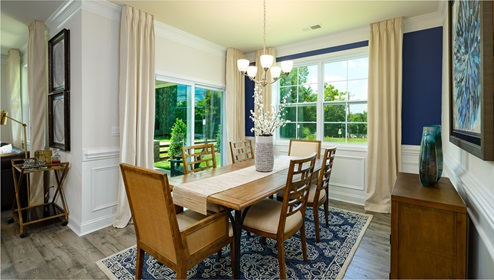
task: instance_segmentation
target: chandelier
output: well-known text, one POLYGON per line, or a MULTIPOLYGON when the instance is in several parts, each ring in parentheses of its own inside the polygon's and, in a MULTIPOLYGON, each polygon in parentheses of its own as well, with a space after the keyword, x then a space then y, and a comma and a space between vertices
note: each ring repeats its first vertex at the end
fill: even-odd
POLYGON ((250 64, 249 60, 245 59, 241 59, 237 60, 237 65, 238 69, 243 75, 248 76, 250 80, 265 87, 266 85, 275 83, 280 77, 282 71, 284 75, 288 75, 291 71, 293 66, 293 61, 281 61, 281 67, 275 66, 271 67, 275 58, 271 55, 266 54, 266 0, 263 1, 264 7, 264 23, 263 30, 264 28, 263 39, 263 55, 260 56, 260 60, 261 66, 263 73, 258 81, 256 78, 257 70, 258 72, 257 66, 249 66, 250 64), (267 71, 269 70, 271 74, 272 81, 268 81, 267 76, 267 71))

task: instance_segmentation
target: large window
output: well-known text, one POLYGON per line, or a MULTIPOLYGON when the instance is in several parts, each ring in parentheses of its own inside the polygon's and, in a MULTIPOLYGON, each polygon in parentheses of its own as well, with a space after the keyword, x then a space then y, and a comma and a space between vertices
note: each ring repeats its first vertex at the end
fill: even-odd
POLYGON ((286 109, 286 119, 291 121, 279 130, 280 139, 321 139, 325 142, 335 142, 357 144, 367 144, 367 96, 368 56, 367 52, 361 52, 350 56, 329 58, 322 60, 296 64, 290 75, 281 78, 279 85, 279 102, 286 98, 288 105, 286 109))

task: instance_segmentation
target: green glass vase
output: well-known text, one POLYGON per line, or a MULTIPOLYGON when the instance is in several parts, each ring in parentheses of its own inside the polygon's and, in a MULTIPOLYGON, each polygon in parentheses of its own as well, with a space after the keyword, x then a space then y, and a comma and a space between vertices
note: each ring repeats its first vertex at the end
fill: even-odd
POLYGON ((424 126, 423 129, 419 158, 419 174, 421 185, 427 187, 434 186, 437 182, 441 178, 443 169, 442 141, 441 136, 441 125, 432 125, 430 126, 424 126))

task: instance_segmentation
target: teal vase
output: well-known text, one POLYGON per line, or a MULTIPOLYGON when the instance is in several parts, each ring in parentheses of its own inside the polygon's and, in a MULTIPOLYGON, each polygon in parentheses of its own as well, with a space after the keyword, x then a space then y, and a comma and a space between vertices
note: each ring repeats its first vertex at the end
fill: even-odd
POLYGON ((427 187, 434 186, 441 177, 443 169, 442 141, 441 136, 441 125, 423 126, 423 133, 421 143, 419 158, 419 174, 421 185, 427 187))

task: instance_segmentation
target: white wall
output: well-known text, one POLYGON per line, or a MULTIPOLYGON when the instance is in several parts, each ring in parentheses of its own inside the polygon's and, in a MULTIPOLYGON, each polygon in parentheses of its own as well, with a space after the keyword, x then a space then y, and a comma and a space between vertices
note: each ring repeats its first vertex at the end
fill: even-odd
MULTIPOLYGON (((71 45, 71 82, 70 103, 71 151, 61 153, 62 159, 71 162, 71 167, 64 188, 69 210, 69 227, 80 236, 107 226, 111 225, 116 208, 116 202, 120 180, 119 157, 118 84, 118 57, 119 49, 120 7, 106 1, 75 1, 68 4, 54 14, 47 22, 51 37, 64 28, 70 29, 71 45)), ((224 87, 225 59, 226 49, 155 21, 156 47, 156 73, 164 76, 189 80, 209 85, 224 87)))
MULTIPOLYGON (((0 110, 4 109, 8 111, 10 110, 10 98, 7 93, 6 69, 7 56, 2 54, 1 58, 0 81, 1 89, 0 110)), ((11 123, 9 120, 6 125, 0 127, 0 141, 7 143, 12 143, 12 138, 11 123)))
MULTIPOLYGON (((444 162, 446 174, 450 179, 458 191, 467 206, 468 215, 470 220, 468 252, 469 266, 468 278, 483 278, 494 279, 494 182, 494 161, 484 161, 459 148, 455 145, 449 142, 448 138, 444 136, 443 141, 444 162)), ((450 112, 449 105, 449 53, 448 38, 449 30, 448 23, 447 5, 443 3, 441 11, 444 16, 443 49, 442 118, 442 135, 449 135, 449 116, 450 112)))

